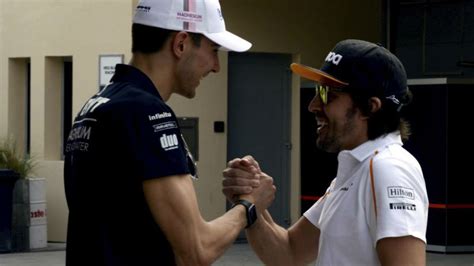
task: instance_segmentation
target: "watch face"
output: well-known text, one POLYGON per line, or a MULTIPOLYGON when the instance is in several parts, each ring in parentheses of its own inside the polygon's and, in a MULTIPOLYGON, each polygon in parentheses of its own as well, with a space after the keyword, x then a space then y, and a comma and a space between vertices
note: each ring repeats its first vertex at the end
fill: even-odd
POLYGON ((257 218, 256 208, 254 204, 252 204, 248 209, 249 226, 255 222, 257 218))

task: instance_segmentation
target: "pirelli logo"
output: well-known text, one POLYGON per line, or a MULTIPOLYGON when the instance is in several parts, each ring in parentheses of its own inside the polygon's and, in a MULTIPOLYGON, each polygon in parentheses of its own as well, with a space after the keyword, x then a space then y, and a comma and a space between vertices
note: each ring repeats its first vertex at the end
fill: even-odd
POLYGON ((389 203, 389 206, 391 210, 405 210, 416 211, 416 206, 415 204, 403 203, 389 203))

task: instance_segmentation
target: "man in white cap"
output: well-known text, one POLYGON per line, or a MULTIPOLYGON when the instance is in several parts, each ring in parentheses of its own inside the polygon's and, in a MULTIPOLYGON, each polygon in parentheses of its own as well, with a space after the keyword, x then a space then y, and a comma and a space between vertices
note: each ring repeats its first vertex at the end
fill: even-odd
MULTIPOLYGON (((316 82, 316 94, 307 109, 314 114, 318 125, 316 144, 322 150, 338 154, 338 165, 337 174, 324 195, 295 223, 288 230, 277 225, 268 212, 263 212, 254 226, 246 230, 248 239, 256 252, 266 265, 304 265, 316 259, 316 265, 332 266, 353 265, 425 265, 425 252, 428 211, 428 199, 422 171, 418 162, 402 145, 409 135, 409 127, 400 112, 410 99, 405 70, 398 58, 380 45, 360 40, 345 40, 338 43, 328 54, 321 68, 317 69, 298 64, 291 64, 292 72, 316 82)), ((225 171, 224 192, 230 200, 251 188, 251 183, 255 174, 265 175, 259 170, 258 163, 251 157, 233 159, 225 171)))
POLYGON ((65 187, 69 213, 66 259, 66 265, 209 265, 219 257, 233 242, 243 228, 251 226, 255 221, 258 210, 265 210, 273 199, 275 190, 270 176, 254 182, 261 185, 251 194, 243 195, 228 212, 213 221, 207 222, 201 216, 191 178, 197 178, 196 165, 183 139, 174 111, 165 103, 174 92, 188 98, 193 98, 201 79, 210 73, 219 71, 218 50, 245 51, 252 47, 250 43, 226 30, 218 0, 141 0, 137 7, 132 26, 132 48, 133 56, 129 65, 116 65, 116 72, 108 86, 88 100, 77 116, 66 144, 65 171, 65 187))

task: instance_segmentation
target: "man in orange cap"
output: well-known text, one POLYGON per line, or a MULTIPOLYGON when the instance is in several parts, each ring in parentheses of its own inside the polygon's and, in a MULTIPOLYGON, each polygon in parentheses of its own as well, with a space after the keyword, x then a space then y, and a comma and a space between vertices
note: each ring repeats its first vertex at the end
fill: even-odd
MULTIPOLYGON (((316 82, 316 94, 307 109, 315 115, 318 125, 316 142, 319 149, 338 154, 338 167, 337 174, 324 195, 288 230, 281 227, 273 221, 268 211, 263 212, 253 227, 246 230, 250 244, 264 263, 270 265, 299 265, 306 264, 316 259, 316 265, 425 265, 425 254, 428 201, 425 183, 420 165, 414 157, 402 147, 402 140, 406 140, 409 134, 408 125, 401 117, 400 111, 410 100, 406 74, 402 63, 385 48, 369 42, 358 40, 345 40, 338 43, 327 56, 321 68, 317 69, 298 64, 291 64, 292 72, 316 82)), ((263 175, 255 159, 249 156, 230 161, 229 166, 224 172, 223 191, 230 200, 250 187, 249 182, 255 174, 263 175)))

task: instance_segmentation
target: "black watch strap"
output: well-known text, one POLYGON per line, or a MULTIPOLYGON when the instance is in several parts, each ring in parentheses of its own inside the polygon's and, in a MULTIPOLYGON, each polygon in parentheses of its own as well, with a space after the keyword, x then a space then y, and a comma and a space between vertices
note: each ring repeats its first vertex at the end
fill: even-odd
POLYGON ((240 200, 235 201, 231 208, 232 208, 240 204, 241 205, 242 205, 246 208, 247 226, 244 228, 248 228, 256 221, 257 217, 256 208, 254 204, 248 201, 243 199, 238 199, 240 200))

